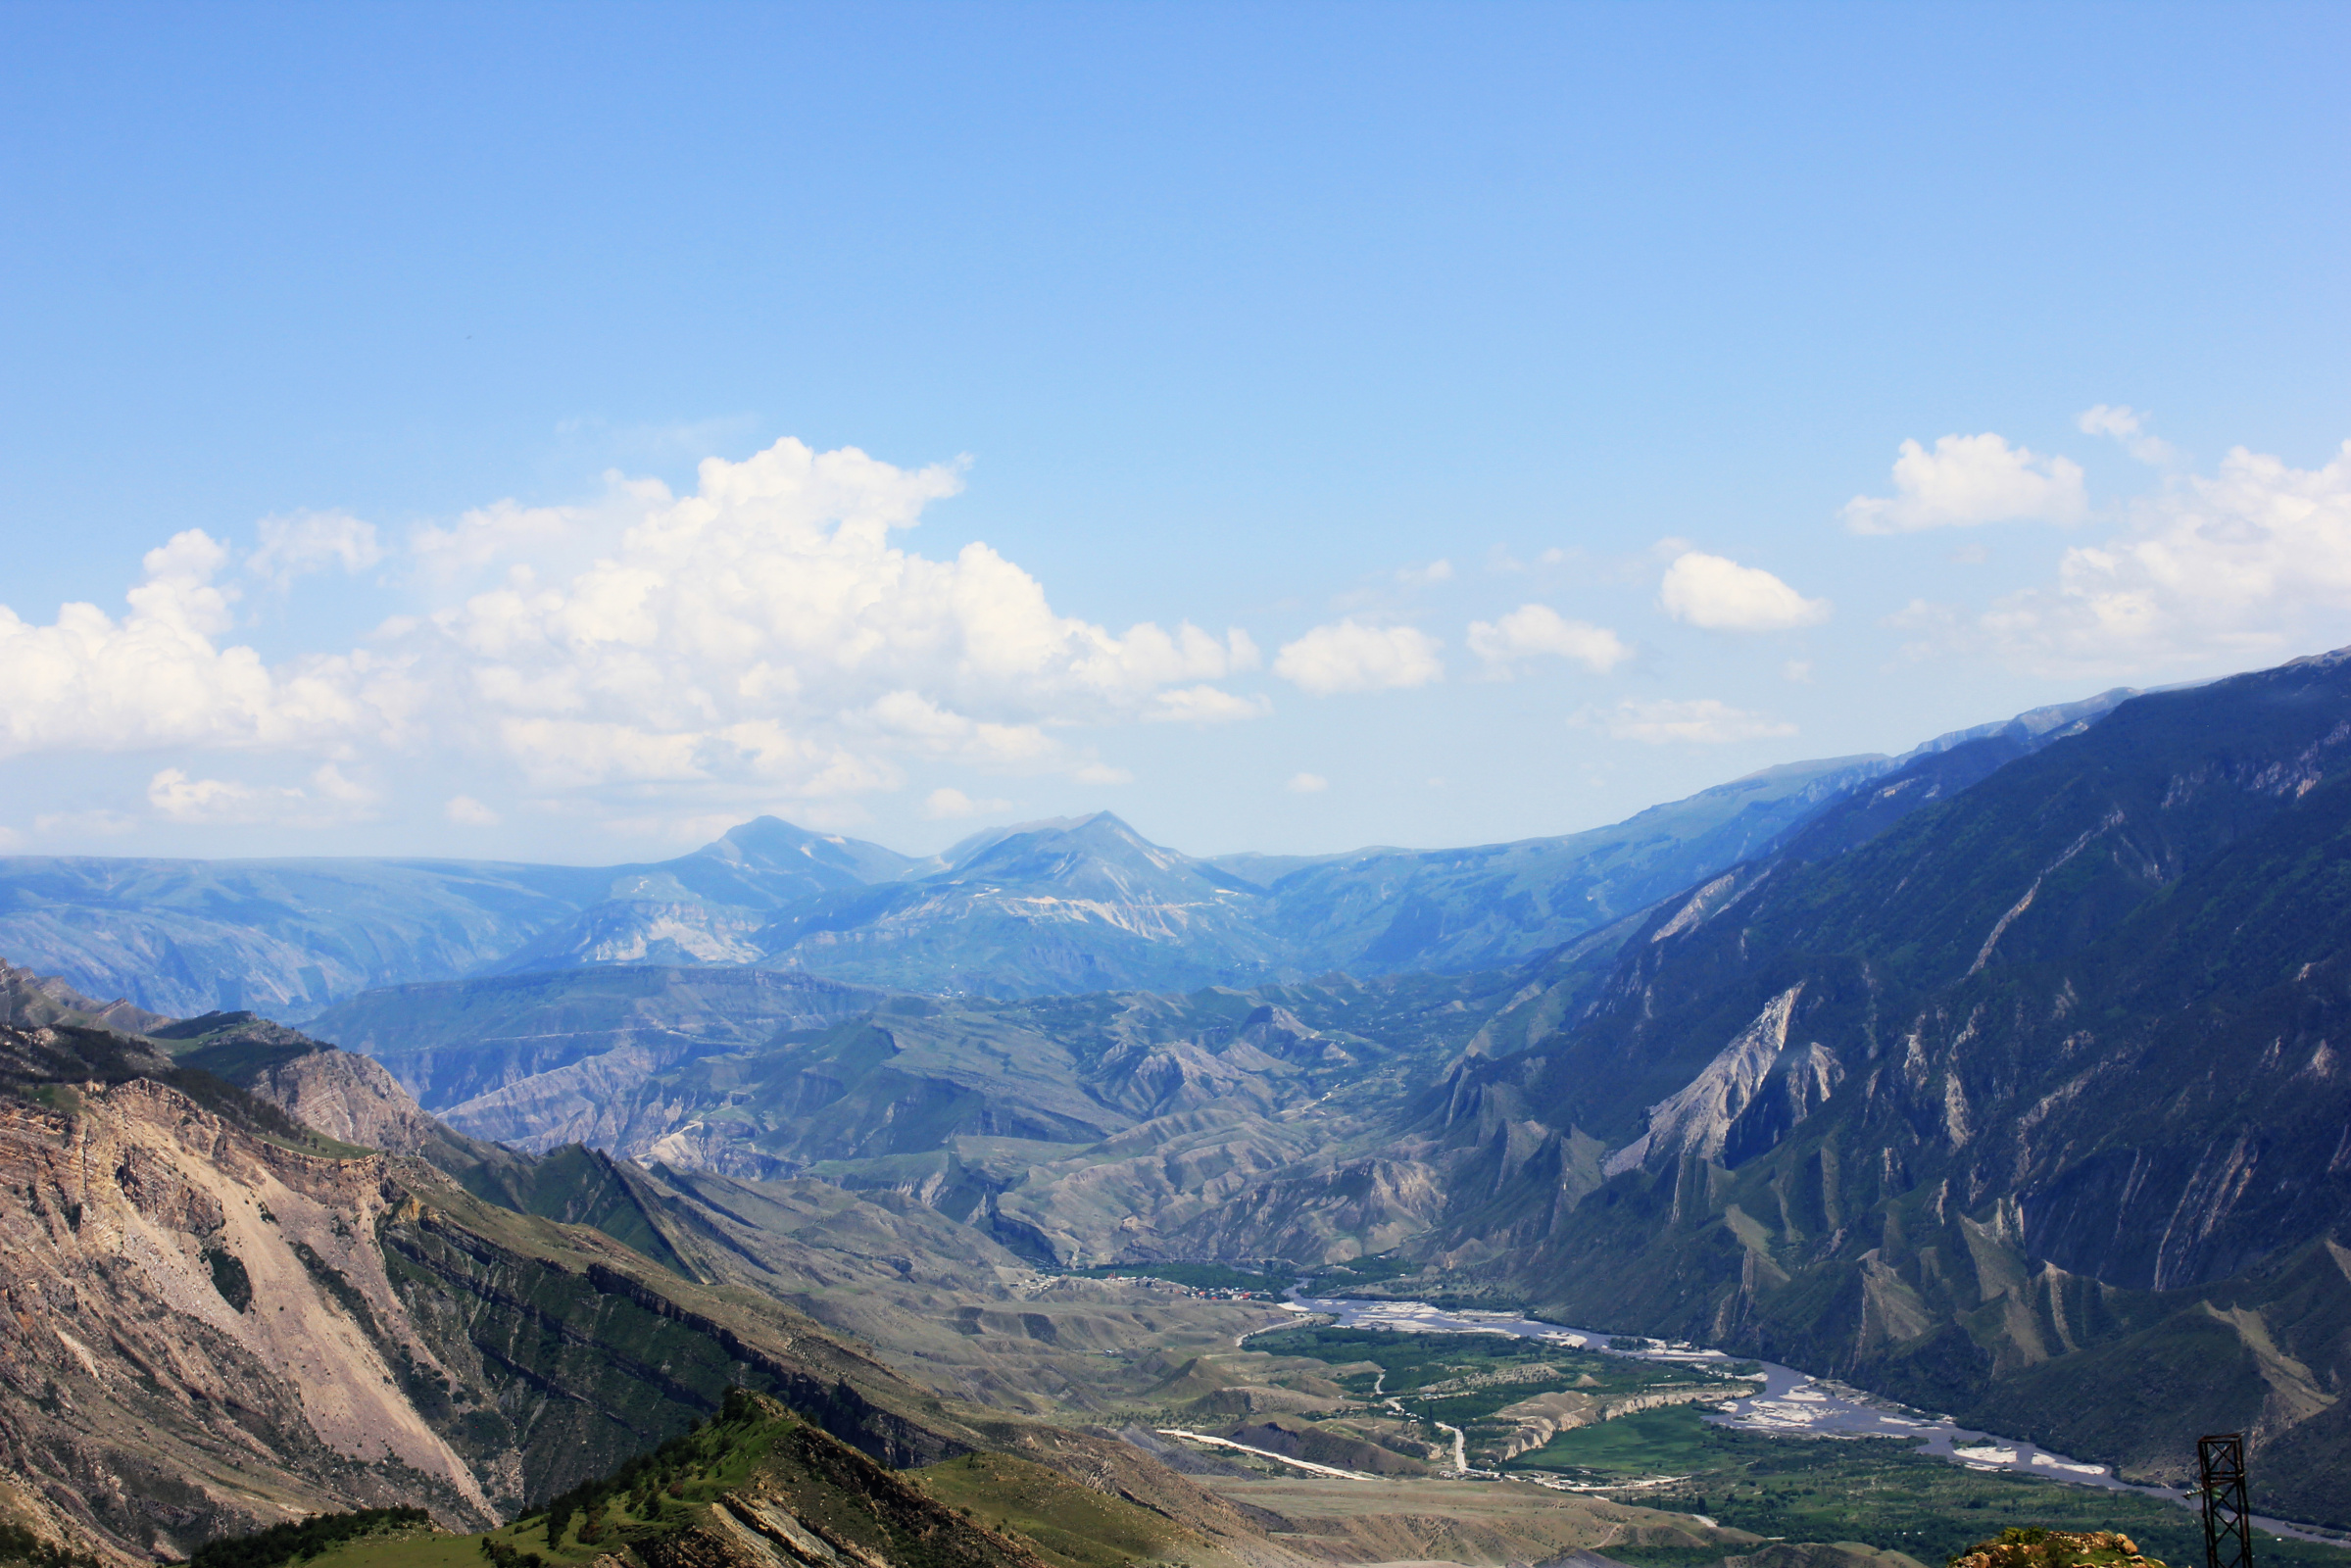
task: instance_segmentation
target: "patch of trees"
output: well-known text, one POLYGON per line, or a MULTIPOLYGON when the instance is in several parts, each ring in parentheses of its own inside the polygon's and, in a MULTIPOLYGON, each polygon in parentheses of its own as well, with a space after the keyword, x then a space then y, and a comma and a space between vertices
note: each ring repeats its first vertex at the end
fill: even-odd
POLYGON ((198 1548, 189 1559, 189 1568, 270 1568, 315 1557, 348 1541, 392 1530, 430 1527, 427 1511, 414 1507, 386 1507, 318 1515, 308 1519, 277 1525, 251 1535, 216 1541, 198 1548))
MULTIPOLYGON (((606 1477, 586 1482, 556 1497, 546 1505, 548 1541, 559 1544, 575 1515, 584 1518, 580 1539, 590 1544, 601 1539, 607 1506, 621 1498, 630 1515, 643 1519, 656 1512, 660 1495, 679 1495, 686 1473, 702 1468, 724 1443, 713 1444, 710 1435, 727 1428, 759 1423, 766 1418, 755 1398, 740 1387, 729 1389, 719 1411, 708 1425, 701 1424, 646 1452, 634 1456, 606 1477)), ((514 1568, 502 1562, 496 1568, 514 1568)))

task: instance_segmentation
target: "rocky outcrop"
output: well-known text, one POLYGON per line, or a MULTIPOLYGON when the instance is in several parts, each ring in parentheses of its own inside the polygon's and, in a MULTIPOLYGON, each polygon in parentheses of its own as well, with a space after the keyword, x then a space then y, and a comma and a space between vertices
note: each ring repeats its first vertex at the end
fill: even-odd
POLYGON ((447 1130, 422 1111, 414 1099, 382 1065, 366 1056, 331 1049, 312 1051, 261 1068, 243 1086, 308 1126, 342 1143, 398 1154, 419 1154, 446 1142, 447 1130))
POLYGON ((935 1499, 901 1475, 764 1400, 772 1415, 763 1451, 747 1481, 698 1508, 686 1526, 635 1544, 633 1550, 651 1568, 1049 1568, 1025 1541, 973 1520, 935 1499))

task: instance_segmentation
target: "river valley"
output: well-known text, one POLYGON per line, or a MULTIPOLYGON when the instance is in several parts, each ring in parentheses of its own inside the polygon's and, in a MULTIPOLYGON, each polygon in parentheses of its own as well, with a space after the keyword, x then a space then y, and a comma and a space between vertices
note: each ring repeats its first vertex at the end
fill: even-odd
MULTIPOLYGON (((1297 1311, 1331 1316, 1339 1327, 1425 1333, 1497 1334, 1632 1358, 1718 1368, 1739 1365, 1758 1367, 1764 1389, 1750 1396, 1723 1400, 1704 1419, 1721 1426, 1773 1437, 1822 1439, 1883 1438, 1907 1441, 1922 1451, 1973 1469, 2000 1471, 2160 1498, 2193 1509, 2195 1494, 2183 1489, 2133 1485, 2115 1477, 2110 1468, 2045 1450, 2031 1443, 1963 1428, 1946 1417, 1924 1412, 1788 1366, 1692 1345, 1646 1341, 1646 1349, 1624 1344, 1629 1337, 1551 1323, 1500 1311, 1448 1310, 1418 1301, 1306 1296, 1293 1291, 1288 1303, 1297 1311)), ((2255 1526, 2273 1535, 2321 1544, 2351 1545, 2351 1537, 2256 1515, 2255 1526)))

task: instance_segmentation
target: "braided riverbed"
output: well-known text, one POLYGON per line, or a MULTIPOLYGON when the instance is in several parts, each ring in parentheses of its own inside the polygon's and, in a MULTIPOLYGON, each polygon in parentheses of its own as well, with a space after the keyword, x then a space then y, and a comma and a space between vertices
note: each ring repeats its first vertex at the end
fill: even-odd
MULTIPOLYGON (((1971 1468, 2009 1471, 2072 1484, 2138 1494, 2193 1507, 2196 1498, 2181 1489, 2133 1485, 2118 1479, 2109 1468, 2048 1451, 2027 1441, 1962 1428, 1945 1416, 1931 1414, 1780 1364, 1694 1346, 1647 1341, 1647 1348, 1618 1348, 1610 1334, 1537 1320, 1505 1312, 1442 1309, 1424 1302, 1305 1297, 1292 1292, 1287 1304, 1297 1311, 1328 1315, 1342 1327, 1408 1332, 1498 1334, 1636 1359, 1722 1369, 1735 1364, 1758 1367, 1765 1388, 1751 1396, 1725 1399, 1708 1411, 1704 1419, 1726 1427, 1771 1436, 1832 1439, 1882 1438, 1909 1441, 1926 1452, 1971 1468)), ((2325 1544, 2351 1544, 2343 1536, 2256 1516, 2255 1526, 2274 1535, 2325 1544)))

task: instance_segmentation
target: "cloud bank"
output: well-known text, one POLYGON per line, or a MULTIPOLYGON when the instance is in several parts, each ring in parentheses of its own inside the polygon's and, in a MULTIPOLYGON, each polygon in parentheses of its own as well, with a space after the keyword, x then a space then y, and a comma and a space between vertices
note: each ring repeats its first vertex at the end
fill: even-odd
MULTIPOLYGON (((1267 706, 1214 684, 1260 662, 1248 635, 1142 622, 1121 633, 1053 612, 1037 580, 982 543, 939 561, 900 547, 895 537, 961 484, 956 466, 899 468, 852 449, 821 453, 787 439, 742 462, 706 460, 692 494, 615 476, 607 496, 580 508, 487 507, 411 537, 406 572, 440 608, 389 621, 353 651, 269 664, 251 647, 229 644, 237 588, 224 582, 230 550, 192 529, 148 554, 123 616, 73 603, 42 626, 0 608, 0 755, 172 749, 303 754, 353 769, 372 758, 453 752, 540 793, 655 785, 801 800, 897 786, 909 760, 941 759, 989 769, 1109 773, 1059 738, 1066 727, 1148 717, 1205 723, 1259 715, 1267 706)), ((331 512, 265 520, 246 569, 275 587, 329 566, 357 572, 387 559, 371 525, 331 512)), ((251 786, 175 771, 150 789, 150 807, 171 821, 228 821, 293 804, 292 786, 251 786)), ((465 795, 447 805, 451 821, 483 822, 491 808, 465 795)), ((305 811, 333 797, 317 778, 298 789, 305 811)))
POLYGON ((2101 544, 2066 550, 2052 585, 2012 595, 1942 640, 1963 649, 1985 648, 2018 666, 2064 674, 2135 673, 2260 663, 2351 640, 2351 441, 2316 469, 2298 469, 2274 457, 2234 448, 2211 476, 2188 475, 2125 508, 2125 529, 2101 544))

